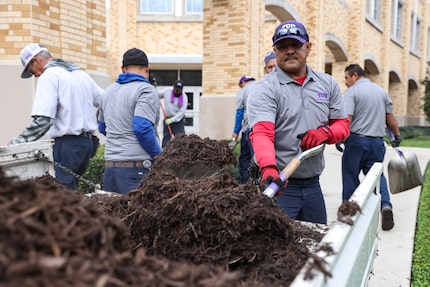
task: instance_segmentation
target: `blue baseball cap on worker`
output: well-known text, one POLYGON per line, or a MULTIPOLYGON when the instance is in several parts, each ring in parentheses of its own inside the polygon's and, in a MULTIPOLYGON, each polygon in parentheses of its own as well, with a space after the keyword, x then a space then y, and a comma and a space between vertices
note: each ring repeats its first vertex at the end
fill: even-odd
POLYGON ((276 57, 273 51, 272 51, 268 53, 267 54, 264 59, 264 63, 266 64, 271 60, 275 59, 276 57))
POLYGON ((245 75, 241 77, 239 81, 239 85, 240 87, 242 83, 255 80, 256 79, 252 77, 247 75, 245 75))
POLYGON ((273 35, 272 40, 273 44, 272 46, 276 45, 279 41, 286 39, 294 39, 302 43, 305 43, 309 41, 309 37, 305 27, 302 23, 293 20, 289 20, 282 23, 278 26, 276 28, 273 35))

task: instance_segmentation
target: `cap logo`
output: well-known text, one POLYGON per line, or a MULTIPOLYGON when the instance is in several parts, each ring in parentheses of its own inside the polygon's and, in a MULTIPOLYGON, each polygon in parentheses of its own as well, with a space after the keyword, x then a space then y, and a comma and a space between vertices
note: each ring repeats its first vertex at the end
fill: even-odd
POLYGON ((297 26, 293 23, 288 23, 284 25, 283 24, 282 28, 289 29, 297 26))

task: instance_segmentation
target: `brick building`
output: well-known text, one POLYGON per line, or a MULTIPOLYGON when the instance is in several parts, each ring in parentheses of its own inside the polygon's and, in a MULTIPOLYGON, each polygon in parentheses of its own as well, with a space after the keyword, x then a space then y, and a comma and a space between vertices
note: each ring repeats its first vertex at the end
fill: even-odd
POLYGON ((314 69, 332 74, 344 90, 343 70, 349 63, 358 63, 364 67, 369 78, 389 92, 394 102, 394 112, 401 125, 428 125, 422 110, 424 87, 421 82, 426 76, 427 64, 430 58, 429 36, 430 26, 430 2, 422 0, 324 0, 320 1, 278 0, 177 0, 153 2, 144 0, 111 0, 106 9, 103 1, 49 1, 27 1, 13 1, 18 4, 0 4, 0 35, 3 44, 0 48, 0 69, 8 74, 0 80, 6 88, 2 102, 8 102, 6 114, 0 113, 0 122, 13 117, 13 125, 6 129, 2 126, 1 136, 7 135, 3 142, 19 132, 29 120, 32 92, 35 80, 19 80, 21 68, 18 55, 21 48, 29 42, 41 42, 47 45, 55 55, 75 62, 90 72, 104 86, 117 77, 120 70, 122 53, 132 47, 142 48, 148 55, 153 76, 160 88, 171 85, 175 79, 180 78, 185 82, 185 90, 190 100, 187 116, 187 131, 196 133, 203 137, 221 139, 231 137, 234 121, 234 99, 238 88, 238 79, 246 73, 259 79, 263 74, 263 57, 271 48, 271 35, 278 23, 290 19, 295 19, 304 23, 308 30, 313 47, 308 62, 314 69))
POLYGON ((29 79, 20 79, 22 68, 19 55, 22 48, 32 42, 41 43, 48 47, 53 56, 65 59, 76 63, 91 74, 102 87, 110 83, 110 77, 107 73, 106 24, 106 11, 105 0, 94 0, 90 1, 82 0, 43 0, 39 1, 25 0, 8 0, 0 2, 0 83, 2 87, 0 113, 0 145, 5 144, 31 123, 30 116, 35 87, 37 80, 33 77, 29 79))

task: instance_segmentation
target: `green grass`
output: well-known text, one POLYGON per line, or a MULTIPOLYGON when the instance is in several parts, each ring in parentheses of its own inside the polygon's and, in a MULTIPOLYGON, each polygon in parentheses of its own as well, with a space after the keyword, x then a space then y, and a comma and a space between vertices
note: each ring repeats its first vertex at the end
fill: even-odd
POLYGON ((401 146, 413 147, 417 147, 430 148, 430 136, 426 135, 421 135, 423 136, 414 137, 416 138, 405 139, 401 141, 401 146))
MULTIPOLYGON (((413 255, 412 256, 411 279, 411 287, 425 287, 429 286, 430 278, 430 236, 428 231, 430 230, 430 162, 427 166, 424 174, 425 178, 420 197, 417 215, 413 255)), ((412 127, 410 128, 402 128, 401 131, 402 139, 400 147, 413 147, 430 148, 430 128, 416 127, 412 127)), ((389 144, 388 138, 386 138, 387 143, 389 144)))
MULTIPOLYGON (((430 236, 428 230, 430 230, 430 164, 428 164, 424 174, 425 178, 420 197, 417 215, 417 220, 415 233, 414 248, 412 257, 411 280, 411 287, 425 287, 429 286, 430 278, 430 236)), ((413 127, 408 129, 404 128, 401 132, 403 140, 402 141, 400 147, 415 147, 430 148, 430 139, 429 128, 421 128, 413 127)))
POLYGON ((430 225, 430 170, 429 165, 427 165, 424 182, 421 194, 418 208, 416 229, 413 254, 412 259, 411 282, 411 287, 424 287, 429 286, 430 278, 430 237, 429 233, 430 225))
MULTIPOLYGON (((412 147, 417 147, 430 148, 430 127, 410 126, 406 126, 408 127, 400 127, 400 132, 402 140, 401 145, 399 146, 412 147)), ((384 138, 388 144, 389 142, 388 137, 384 138)))

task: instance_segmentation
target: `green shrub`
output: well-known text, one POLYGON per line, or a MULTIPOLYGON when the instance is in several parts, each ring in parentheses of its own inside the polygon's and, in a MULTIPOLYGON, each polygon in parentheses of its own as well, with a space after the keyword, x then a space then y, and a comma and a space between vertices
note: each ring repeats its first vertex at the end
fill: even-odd
POLYGON ((426 136, 430 135, 430 127, 414 126, 408 126, 406 127, 400 127, 400 132, 403 139, 407 139, 414 138, 422 136, 426 136))
MULTIPOLYGON (((402 140, 401 146, 408 146, 410 145, 406 143, 409 141, 407 140, 414 140, 411 142, 418 141, 428 141, 429 135, 430 137, 430 127, 414 126, 407 126, 403 127, 399 127, 400 132, 402 140)), ((384 138, 385 142, 389 145, 391 145, 391 142, 389 137, 388 132, 384 138)), ((416 145, 412 144, 410 146, 414 146, 418 147, 422 145, 416 145)), ((424 142, 424 147, 426 147, 426 145, 424 142)))
MULTIPOLYGON (((103 189, 103 178, 105 162, 104 157, 104 151, 105 147, 104 145, 100 145, 95 156, 90 159, 90 162, 85 173, 84 173, 83 177, 88 180, 95 184, 100 185, 100 189, 103 189)), ((95 190, 94 186, 88 184, 82 181, 79 181, 78 190, 82 191, 86 193, 94 192, 95 190)))
POLYGON ((424 102, 423 109, 426 116, 427 121, 429 121, 430 123, 430 81, 428 76, 430 75, 429 66, 426 73, 428 75, 424 78, 426 79, 421 82, 425 85, 425 91, 423 101, 424 99, 424 102))

